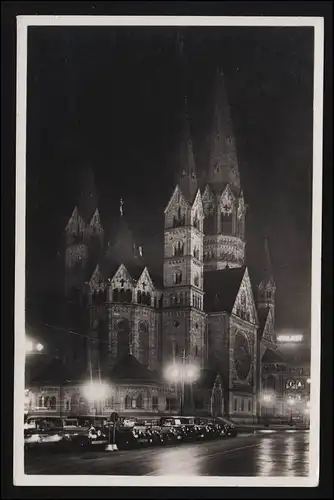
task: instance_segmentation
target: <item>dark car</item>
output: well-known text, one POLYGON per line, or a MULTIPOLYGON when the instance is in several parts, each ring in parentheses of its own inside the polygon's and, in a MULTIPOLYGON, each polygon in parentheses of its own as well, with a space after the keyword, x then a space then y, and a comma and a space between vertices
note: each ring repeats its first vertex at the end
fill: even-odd
POLYGON ((235 424, 230 420, 225 417, 218 417, 217 420, 218 423, 223 426, 227 437, 236 437, 238 433, 235 424))

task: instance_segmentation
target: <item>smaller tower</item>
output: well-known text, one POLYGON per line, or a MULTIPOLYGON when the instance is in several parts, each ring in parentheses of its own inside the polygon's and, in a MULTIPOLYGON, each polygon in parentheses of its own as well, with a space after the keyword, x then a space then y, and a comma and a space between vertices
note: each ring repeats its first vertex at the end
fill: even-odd
POLYGON ((93 271, 102 252, 104 231, 101 222, 98 207, 98 199, 94 176, 92 169, 85 167, 81 175, 78 202, 74 209, 65 229, 66 248, 65 251, 65 295, 68 297, 75 295, 79 297, 81 293, 84 283, 93 271))
POLYGON ((259 312, 261 311, 262 313, 267 310, 271 312, 272 321, 274 324, 275 312, 275 301, 276 285, 273 277, 273 273, 271 260, 270 255, 268 238, 266 237, 264 241, 264 248, 262 270, 262 278, 257 288, 257 304, 259 312))

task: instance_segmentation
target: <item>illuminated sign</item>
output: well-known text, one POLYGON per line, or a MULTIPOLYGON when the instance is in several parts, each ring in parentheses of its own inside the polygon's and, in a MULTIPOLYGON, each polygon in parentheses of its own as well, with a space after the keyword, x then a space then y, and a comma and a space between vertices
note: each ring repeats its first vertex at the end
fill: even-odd
POLYGON ((277 341, 280 342, 299 342, 303 341, 303 335, 278 335, 277 337, 277 341))

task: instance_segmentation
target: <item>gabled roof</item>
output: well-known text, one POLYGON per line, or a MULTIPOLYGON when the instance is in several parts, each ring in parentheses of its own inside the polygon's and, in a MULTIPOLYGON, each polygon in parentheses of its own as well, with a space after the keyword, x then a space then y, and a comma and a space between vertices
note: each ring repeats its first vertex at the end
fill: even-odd
POLYGON ((204 299, 204 308, 205 312, 227 312, 231 313, 245 272, 245 267, 228 269, 216 271, 211 271, 204 273, 204 290, 205 294, 204 299))
POLYGON ((160 383, 160 378, 157 372, 150 370, 136 359, 132 354, 127 354, 119 359, 109 373, 110 380, 119 382, 123 381, 131 381, 141 383, 160 383))
POLYGON ((269 312, 269 308, 265 309, 262 309, 262 308, 258 310, 259 328, 258 332, 261 340, 263 335, 266 323, 268 318, 269 312))

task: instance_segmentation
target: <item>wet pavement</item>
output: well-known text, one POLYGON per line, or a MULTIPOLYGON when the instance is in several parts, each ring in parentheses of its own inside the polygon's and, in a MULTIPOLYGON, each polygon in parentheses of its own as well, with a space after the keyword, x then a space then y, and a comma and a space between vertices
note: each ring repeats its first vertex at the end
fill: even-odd
POLYGON ((111 452, 56 453, 48 455, 37 455, 25 454, 25 474, 70 475, 82 474, 89 475, 121 475, 152 476, 180 475, 193 476, 232 476, 295 477, 308 476, 309 470, 309 432, 295 431, 277 432, 263 431, 263 433, 252 435, 240 435, 235 438, 208 442, 183 444, 182 445, 111 452))

